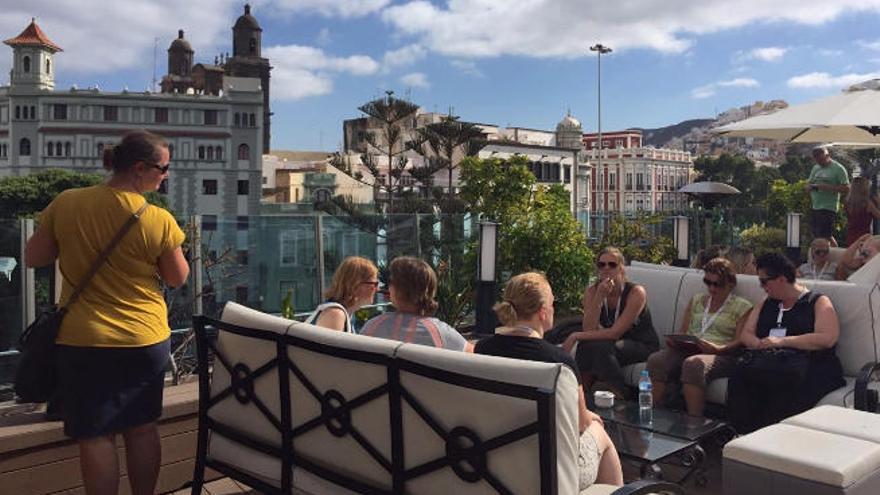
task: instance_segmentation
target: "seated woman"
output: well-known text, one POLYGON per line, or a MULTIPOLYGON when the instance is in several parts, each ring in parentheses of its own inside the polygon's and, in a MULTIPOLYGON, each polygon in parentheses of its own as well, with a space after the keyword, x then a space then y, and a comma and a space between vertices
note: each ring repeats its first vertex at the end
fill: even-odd
POLYGON ((880 250, 880 235, 865 234, 857 239, 854 243, 848 246, 837 266, 835 274, 835 279, 840 280, 846 280, 876 255, 880 250))
POLYGON ((693 342, 679 343, 675 339, 667 337, 667 348, 651 354, 646 363, 653 385, 653 402, 655 406, 662 406, 667 382, 680 377, 688 414, 702 417, 705 405, 705 388, 712 380, 728 376, 735 366, 736 358, 725 353, 739 346, 738 335, 752 306, 751 302, 732 293, 737 281, 733 264, 725 258, 714 258, 703 267, 704 275, 703 280, 708 294, 696 294, 687 305, 679 334, 697 337, 693 342))
POLYGON ((728 386, 727 408, 730 420, 737 432, 745 434, 811 408, 826 394, 844 385, 841 364, 834 352, 839 333, 838 318, 829 298, 795 283, 795 270, 793 264, 781 254, 769 253, 759 257, 757 261, 758 277, 768 297, 756 306, 747 319, 741 335, 741 341, 749 350, 739 360, 731 375, 728 386))
POLYGON ((363 306, 373 302, 379 283, 378 278, 378 270, 373 262, 365 258, 353 256, 345 258, 334 273, 332 285, 325 293, 326 302, 319 305, 306 322, 325 328, 350 333, 354 332, 350 317, 363 306))
POLYGON ((472 347, 457 330, 436 318, 431 316, 437 308, 435 298, 437 286, 437 277, 433 269, 424 261, 413 257, 396 257, 389 266, 390 277, 388 283, 391 303, 396 310, 375 317, 366 322, 360 333, 364 335, 461 351, 472 351, 472 347))
POLYGON ((804 278, 815 280, 834 280, 837 269, 837 263, 830 261, 830 240, 823 238, 815 238, 811 244, 809 254, 809 261, 801 265, 797 271, 797 277, 804 278))
POLYGON ((583 307, 584 314, 582 331, 571 334, 562 345, 568 353, 577 342, 576 358, 585 388, 592 387, 594 380, 601 380, 618 396, 625 397, 627 389, 621 367, 634 363, 645 361, 651 353, 659 350, 659 341, 653 327, 646 301, 646 292, 644 288, 626 280, 623 255, 617 248, 607 247, 601 251, 597 264, 599 275, 598 280, 585 291, 583 307))
MULTIPOLYGON (((554 314, 552 290, 545 277, 538 273, 524 273, 511 278, 506 285, 502 301, 493 308, 503 325, 497 329, 494 335, 477 343, 474 352, 518 359, 565 364, 578 377, 576 365, 571 355, 543 340, 544 332, 552 327, 554 314)), ((595 482, 614 485, 622 485, 623 481, 620 461, 614 446, 604 429, 601 419, 586 408, 583 386, 579 386, 578 398, 580 441, 579 461, 580 471, 580 491, 595 482)))

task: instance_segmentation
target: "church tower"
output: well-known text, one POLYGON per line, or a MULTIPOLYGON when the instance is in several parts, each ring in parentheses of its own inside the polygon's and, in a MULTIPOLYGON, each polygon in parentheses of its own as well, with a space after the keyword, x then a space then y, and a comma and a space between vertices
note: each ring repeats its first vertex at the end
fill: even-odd
POLYGON ((577 119, 573 117, 569 111, 565 117, 556 125, 556 146, 563 148, 576 149, 581 149, 583 146, 583 133, 581 124, 577 119))
POLYGON ((261 57, 261 38, 262 30, 255 17, 251 13, 251 6, 247 3, 244 7, 244 14, 238 18, 233 28, 233 56, 226 60, 225 71, 226 76, 239 77, 260 78, 263 95, 264 110, 263 119, 263 153, 269 153, 271 132, 270 131, 270 72, 272 68, 269 64, 269 60, 261 57))
POLYGON ((180 29, 178 32, 178 38, 173 41, 167 50, 168 56, 168 71, 161 81, 161 91, 164 93, 184 93, 193 86, 192 70, 193 64, 194 51, 191 45, 184 37, 184 30, 180 29))
POLYGON ((47 90, 53 90, 55 85, 54 76, 55 71, 53 55, 63 50, 47 37, 32 18, 30 25, 15 38, 8 39, 3 42, 12 48, 14 58, 10 76, 10 84, 12 88, 47 90))

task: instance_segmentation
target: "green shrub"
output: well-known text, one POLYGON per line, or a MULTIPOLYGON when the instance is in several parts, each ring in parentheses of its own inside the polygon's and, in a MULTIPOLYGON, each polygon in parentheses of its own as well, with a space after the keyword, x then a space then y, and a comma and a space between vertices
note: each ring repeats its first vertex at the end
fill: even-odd
POLYGON ((741 236, 741 244, 752 251, 756 257, 769 252, 783 252, 786 245, 786 231, 780 228, 770 227, 763 224, 755 224, 742 231, 741 236))

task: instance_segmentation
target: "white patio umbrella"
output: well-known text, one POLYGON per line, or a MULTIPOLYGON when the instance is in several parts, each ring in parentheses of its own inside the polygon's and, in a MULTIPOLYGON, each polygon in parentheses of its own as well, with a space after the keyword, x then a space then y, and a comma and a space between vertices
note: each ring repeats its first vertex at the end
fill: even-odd
POLYGON ((852 86, 840 94, 824 98, 811 102, 791 106, 773 113, 754 117, 713 129, 712 132, 725 136, 738 137, 754 137, 801 143, 845 143, 851 146, 880 145, 880 78, 852 86))

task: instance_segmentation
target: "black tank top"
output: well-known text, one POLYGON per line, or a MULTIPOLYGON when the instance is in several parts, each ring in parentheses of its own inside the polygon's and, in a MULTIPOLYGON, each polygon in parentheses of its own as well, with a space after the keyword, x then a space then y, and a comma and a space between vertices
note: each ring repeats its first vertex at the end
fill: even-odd
MULTIPOLYGON (((659 346, 659 340, 653 327, 651 316, 647 304, 633 322, 632 326, 623 334, 621 338, 641 342, 649 346, 659 346)), ((599 321, 601 326, 605 328, 610 328, 614 323, 617 315, 622 314, 628 302, 629 295, 631 290, 636 285, 631 282, 626 282, 621 293, 619 310, 610 308, 606 304, 601 305, 599 321)))
MULTIPOLYGON (((756 329, 756 337, 761 339, 767 337, 771 329, 780 326, 786 328, 786 336, 794 336, 812 333, 815 331, 815 303, 822 294, 814 291, 809 291, 802 294, 790 309, 783 312, 781 325, 776 323, 779 316, 780 300, 767 297, 760 311, 756 329)), ((816 354, 834 354, 835 346, 821 351, 810 351, 816 354)))

